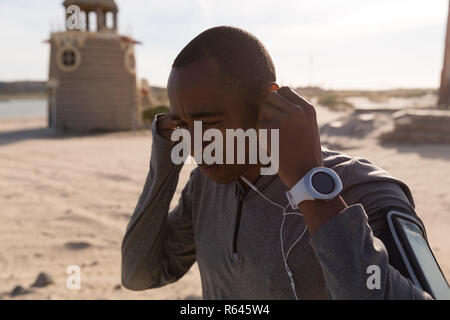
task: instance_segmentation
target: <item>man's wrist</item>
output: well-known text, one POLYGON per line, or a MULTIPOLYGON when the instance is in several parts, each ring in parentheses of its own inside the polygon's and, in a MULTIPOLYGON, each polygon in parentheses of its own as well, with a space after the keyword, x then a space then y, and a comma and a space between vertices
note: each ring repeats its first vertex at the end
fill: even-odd
POLYGON ((293 188, 307 173, 314 168, 318 167, 322 167, 323 163, 315 163, 307 166, 303 166, 295 172, 292 172, 289 174, 283 179, 282 180, 285 185, 289 189, 293 188))
POLYGON ((328 201, 320 200, 314 200, 304 201, 297 205, 300 209, 307 224, 310 235, 314 234, 321 226, 334 217, 346 209, 347 205, 340 195, 339 195, 333 199, 328 201))

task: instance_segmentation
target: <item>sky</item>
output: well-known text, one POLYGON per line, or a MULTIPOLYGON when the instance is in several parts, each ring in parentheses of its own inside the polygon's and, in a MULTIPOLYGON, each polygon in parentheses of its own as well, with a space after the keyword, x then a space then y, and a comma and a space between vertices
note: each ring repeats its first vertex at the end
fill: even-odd
MULTIPOLYGON (((448 0, 291 0, 270 1, 262 0, 158 0, 115 0, 119 7, 119 32, 133 37, 143 43, 136 48, 137 74, 139 78, 146 78, 152 85, 165 86, 173 60, 181 49, 196 35, 210 27, 221 25, 230 25, 242 28, 254 34, 265 44, 274 61, 279 84, 294 86, 319 86, 329 89, 355 89, 424 88, 438 88, 442 65, 448 6, 448 0)), ((64 22, 63 0, 0 0, 0 81, 29 80, 46 80, 48 75, 49 45, 44 42, 52 30, 62 29, 64 22)))

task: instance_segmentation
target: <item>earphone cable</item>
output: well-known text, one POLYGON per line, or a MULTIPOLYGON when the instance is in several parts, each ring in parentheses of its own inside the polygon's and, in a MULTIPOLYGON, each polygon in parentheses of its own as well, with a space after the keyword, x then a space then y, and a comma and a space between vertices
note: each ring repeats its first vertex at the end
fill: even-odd
POLYGON ((307 225, 300 236, 294 242, 289 248, 286 254, 284 250, 283 231, 285 220, 287 215, 293 215, 304 216, 300 213, 293 212, 285 213, 289 206, 289 203, 284 207, 281 205, 274 202, 267 197, 258 190, 256 186, 255 186, 249 181, 245 177, 241 176, 241 178, 250 188, 256 192, 267 201, 283 210, 282 213, 283 219, 280 228, 280 238, 281 250, 282 256, 286 271, 290 280, 290 284, 294 295, 296 300, 299 300, 296 291, 295 281, 293 276, 294 276, 288 265, 287 260, 291 251, 294 247, 303 237, 307 230, 307 225))

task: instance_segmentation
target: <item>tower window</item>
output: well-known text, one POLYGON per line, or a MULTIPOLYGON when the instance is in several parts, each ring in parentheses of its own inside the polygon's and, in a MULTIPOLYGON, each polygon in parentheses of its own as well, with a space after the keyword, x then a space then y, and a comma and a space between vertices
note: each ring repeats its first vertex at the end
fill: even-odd
POLYGON ((72 50, 64 50, 62 54, 62 63, 67 67, 72 67, 76 62, 76 53, 72 50))
POLYGON ((130 47, 125 51, 124 58, 124 64, 127 71, 131 74, 135 74, 136 70, 136 64, 135 59, 134 52, 132 47, 130 47))
POLYGON ((134 70, 135 68, 135 60, 134 55, 130 54, 127 57, 129 66, 131 70, 134 70))
POLYGON ((58 50, 57 55, 57 63, 60 69, 66 72, 68 72, 76 70, 79 66, 81 62, 81 54, 79 50, 74 46, 70 44, 67 44, 58 50))

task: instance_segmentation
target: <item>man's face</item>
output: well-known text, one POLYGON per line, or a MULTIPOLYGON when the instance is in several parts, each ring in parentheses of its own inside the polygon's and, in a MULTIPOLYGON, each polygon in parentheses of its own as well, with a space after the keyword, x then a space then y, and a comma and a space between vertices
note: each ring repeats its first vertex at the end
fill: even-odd
MULTIPOLYGON (((226 145, 225 129, 242 129, 255 128, 258 115, 258 108, 245 102, 244 98, 225 85, 216 66, 212 60, 206 60, 199 62, 193 63, 180 69, 172 69, 168 83, 168 94, 171 107, 171 118, 179 121, 179 126, 189 130, 191 137, 191 153, 193 157, 194 121, 202 121, 203 130, 214 128, 221 131, 223 139, 223 145, 226 145)), ((226 152, 224 147, 223 152, 224 164, 200 165, 200 171, 205 174, 212 180, 218 183, 229 183, 237 179, 253 165, 243 164, 225 164, 226 152)), ((209 142, 203 142, 203 149, 209 142)), ((234 153, 236 158, 236 148, 234 153)))

